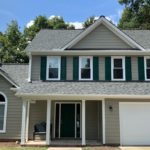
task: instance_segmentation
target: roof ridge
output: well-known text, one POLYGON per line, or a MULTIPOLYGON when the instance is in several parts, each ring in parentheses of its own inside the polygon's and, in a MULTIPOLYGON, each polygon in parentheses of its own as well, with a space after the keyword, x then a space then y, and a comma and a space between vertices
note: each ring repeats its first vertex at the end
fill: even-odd
POLYGON ((73 31, 84 30, 84 28, 82 29, 41 29, 40 31, 46 30, 55 31, 73 31))

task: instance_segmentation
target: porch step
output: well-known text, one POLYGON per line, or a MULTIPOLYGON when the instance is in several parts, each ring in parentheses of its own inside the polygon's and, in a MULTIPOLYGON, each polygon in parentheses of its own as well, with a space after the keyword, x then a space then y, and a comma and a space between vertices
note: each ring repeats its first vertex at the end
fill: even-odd
POLYGON ((82 148, 76 147, 52 147, 48 148, 48 150, 82 150, 82 148))

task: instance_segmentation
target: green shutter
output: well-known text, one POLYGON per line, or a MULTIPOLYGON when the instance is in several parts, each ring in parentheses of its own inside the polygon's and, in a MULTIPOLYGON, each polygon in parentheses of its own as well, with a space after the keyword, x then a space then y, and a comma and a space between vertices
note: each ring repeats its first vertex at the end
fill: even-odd
POLYGON ((79 57, 77 56, 75 57, 73 57, 73 80, 78 80, 79 78, 79 57))
POLYGON ((97 57, 93 57, 93 80, 99 80, 99 58, 97 57))
POLYGON ((66 80, 66 57, 64 56, 62 57, 61 58, 61 80, 66 80))
POLYGON ((142 81, 143 81, 145 77, 144 76, 144 58, 142 57, 138 57, 138 68, 139 80, 142 81))
POLYGON ((125 67, 126 77, 126 81, 131 81, 132 79, 132 74, 131 70, 132 72, 131 67, 131 57, 126 57, 125 60, 125 67))
POLYGON ((46 56, 42 56, 41 59, 41 65, 40 76, 41 80, 45 81, 46 79, 46 69, 47 61, 47 57, 46 56))
POLYGON ((105 80, 107 81, 111 81, 111 57, 105 57, 105 80))

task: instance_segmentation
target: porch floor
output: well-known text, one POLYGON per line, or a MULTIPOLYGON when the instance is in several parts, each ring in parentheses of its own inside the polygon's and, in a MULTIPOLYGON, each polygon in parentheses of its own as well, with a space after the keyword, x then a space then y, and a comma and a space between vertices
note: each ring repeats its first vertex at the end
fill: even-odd
MULTIPOLYGON (((81 146, 82 145, 82 141, 80 140, 52 140, 50 145, 53 146, 81 146)), ((37 140, 38 141, 29 141, 24 145, 31 146, 45 146, 46 144, 46 142, 45 141, 41 141, 37 140)), ((86 145, 91 146, 99 146, 103 144, 99 141, 95 140, 86 140, 86 145)))

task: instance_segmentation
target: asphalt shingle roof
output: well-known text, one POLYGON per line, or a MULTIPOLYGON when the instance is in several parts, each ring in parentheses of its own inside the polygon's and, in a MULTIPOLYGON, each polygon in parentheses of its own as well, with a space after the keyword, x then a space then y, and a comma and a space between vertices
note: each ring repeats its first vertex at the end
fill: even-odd
POLYGON ((89 95, 87 94, 103 95, 107 94, 108 95, 150 95, 150 83, 148 82, 42 82, 38 81, 40 82, 35 82, 26 84, 26 85, 19 89, 18 94, 35 94, 33 95, 54 94, 52 95, 59 94, 80 94, 85 95, 83 94, 89 95))
MULTIPOLYGON (((27 46, 26 50, 29 51, 47 51, 49 50, 62 48, 64 46, 72 40, 77 36, 84 30, 52 30, 44 29, 46 30, 41 30, 36 36, 31 43, 27 46)), ((150 30, 123 30, 124 34, 125 33, 139 44, 146 49, 150 49, 150 30)))
POLYGON ((82 32, 84 30, 52 30, 44 29, 46 30, 41 30, 35 37, 31 43, 27 46, 26 50, 29 51, 45 51, 53 49, 57 49, 61 48, 71 41, 74 38, 82 32))
POLYGON ((43 94, 54 94, 81 94, 85 95, 83 94, 89 95, 87 94, 104 95, 106 94, 109 95, 150 95, 150 82, 99 82, 73 82, 69 81, 63 82, 49 82, 35 81, 31 83, 27 83, 28 71, 28 65, 26 64, 6 64, 8 65, 3 65, 1 69, 12 79, 21 87, 18 90, 17 94, 36 94, 34 95, 43 94))

